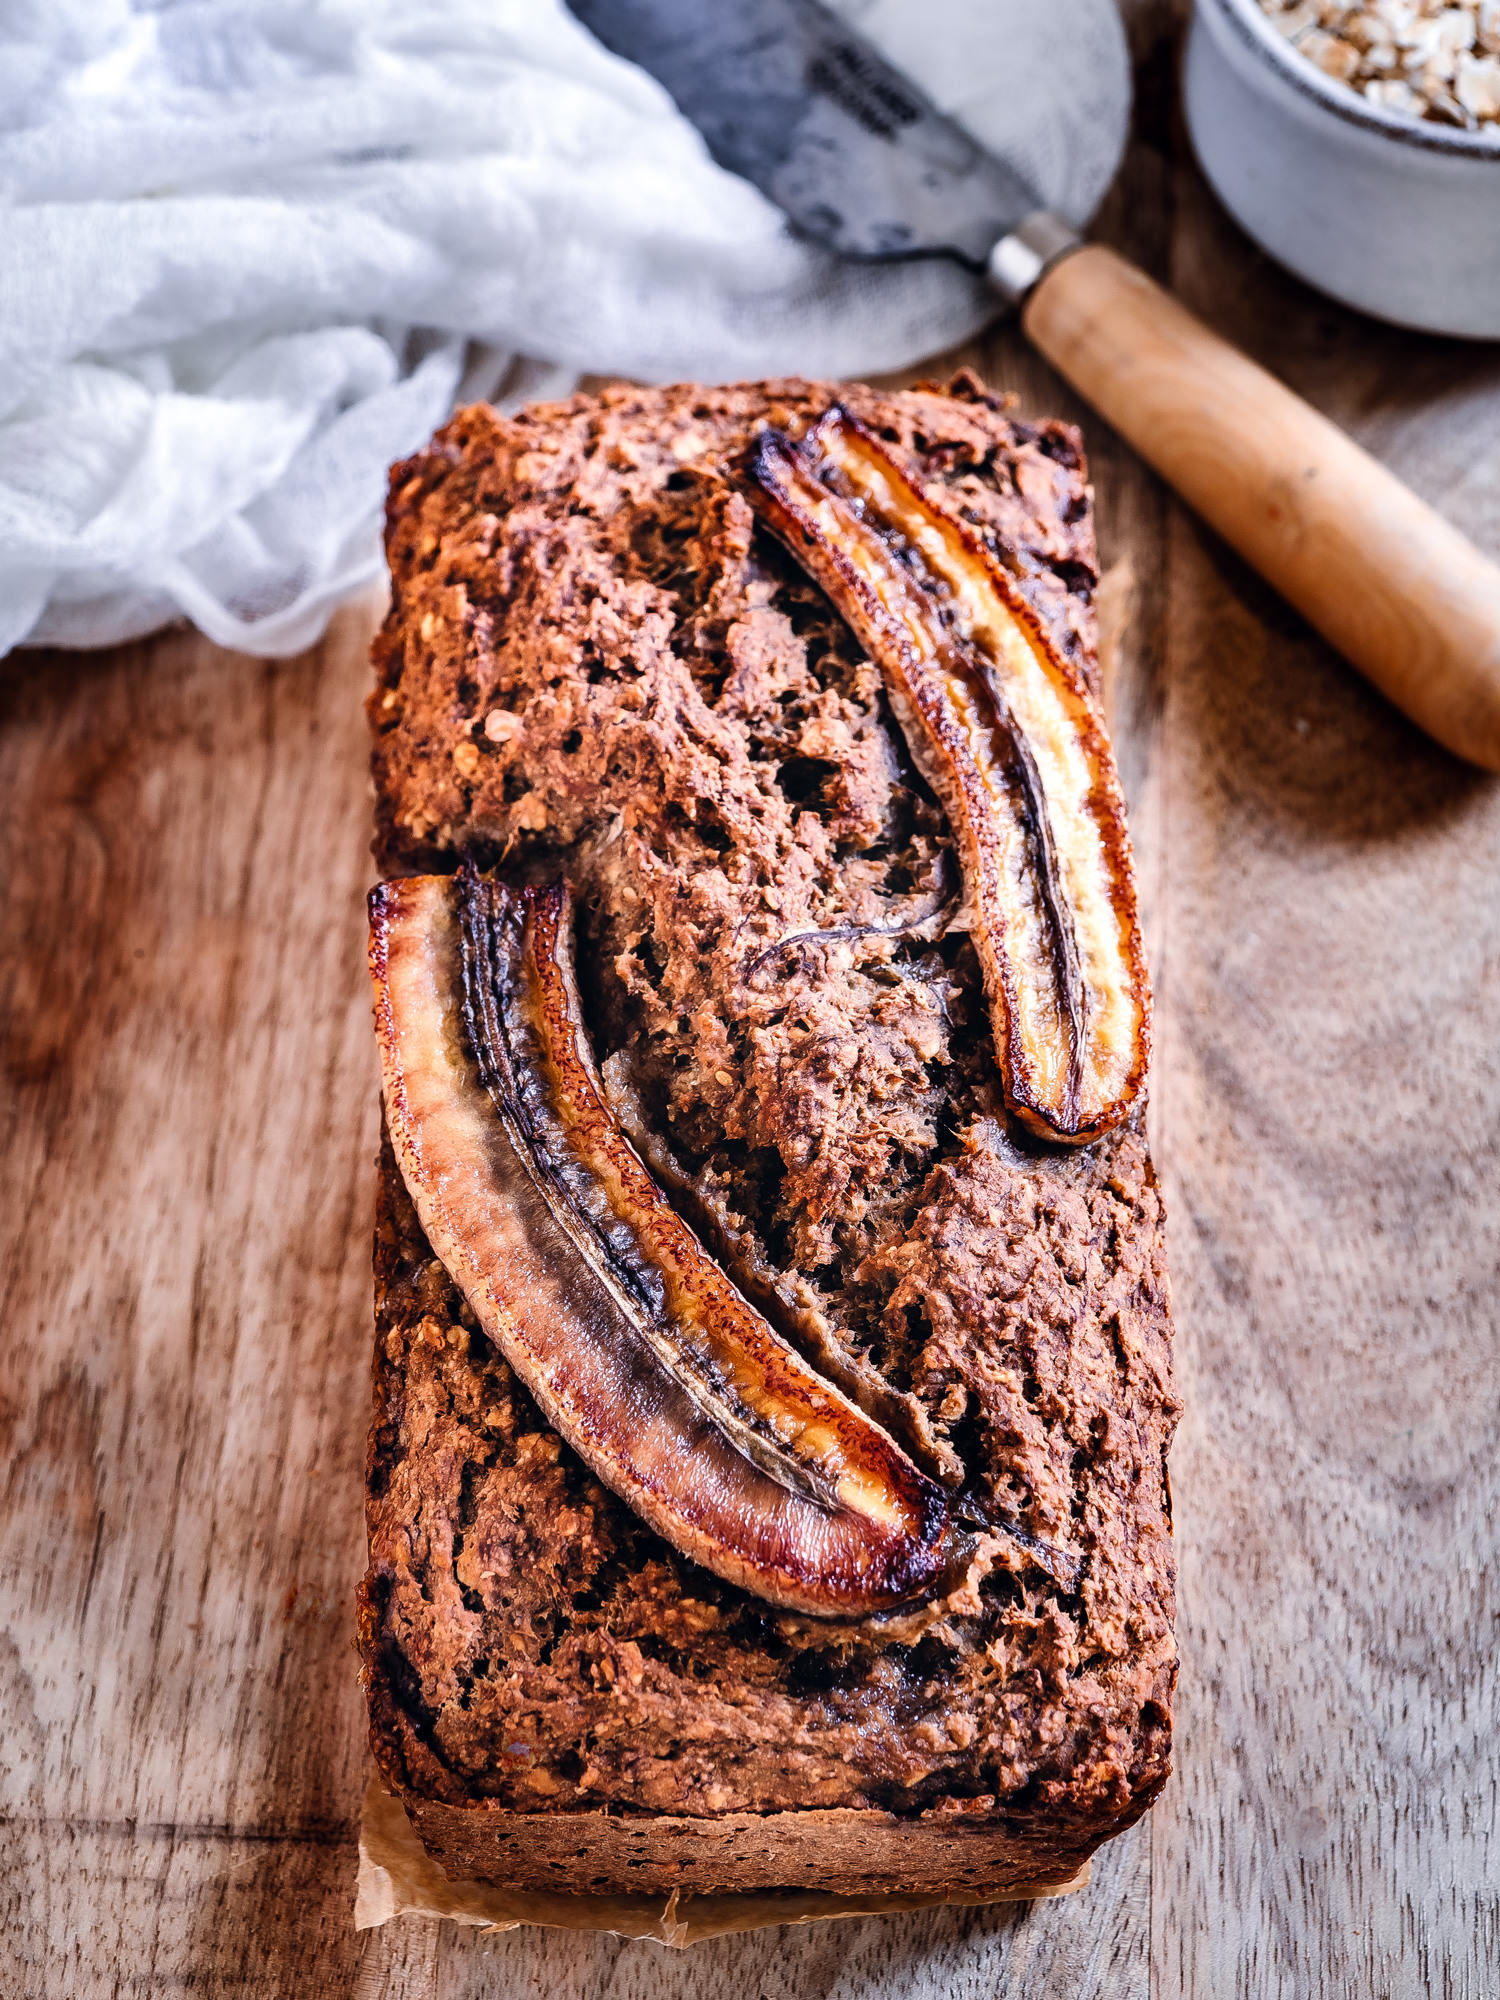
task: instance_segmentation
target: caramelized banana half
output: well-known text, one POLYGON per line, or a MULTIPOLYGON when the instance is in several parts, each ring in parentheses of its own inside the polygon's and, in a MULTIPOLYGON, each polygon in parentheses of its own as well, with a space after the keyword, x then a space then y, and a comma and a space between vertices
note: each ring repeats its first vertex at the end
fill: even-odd
POLYGON ((751 449, 752 499, 766 522, 830 598, 880 668, 913 759, 946 808, 959 847, 970 927, 983 972, 1006 1101, 1014 1116, 1041 1138, 1075 1144, 1094 1140, 1124 1119, 1143 1084, 1149 1058, 1150 1002, 1121 789, 1107 735, 1090 693, 974 531, 916 487, 876 439, 836 406, 797 444, 768 429, 751 449))
POLYGON ((684 1555, 774 1604, 815 1615, 857 1616, 897 1605, 931 1588, 949 1554, 947 1499, 884 1430, 802 1360, 740 1292, 665 1199, 607 1103, 588 1041, 571 963, 571 911, 565 886, 514 889, 467 869, 459 877, 420 877, 383 884, 372 893, 370 954, 387 1121, 400 1167, 432 1246, 548 1419, 604 1482, 684 1555))

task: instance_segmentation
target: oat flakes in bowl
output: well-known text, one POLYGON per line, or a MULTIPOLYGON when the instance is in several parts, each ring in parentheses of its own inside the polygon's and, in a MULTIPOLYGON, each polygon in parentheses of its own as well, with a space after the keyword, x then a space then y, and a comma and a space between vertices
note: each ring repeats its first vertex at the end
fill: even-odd
POLYGON ((1500 337, 1500 111, 1489 113, 1492 43, 1500 34, 1500 0, 1441 6, 1434 0, 1291 0, 1197 0, 1183 69, 1187 123, 1206 177, 1235 218, 1264 249, 1299 276, 1337 299, 1388 320, 1434 332, 1485 338, 1500 337))
POLYGON ((1328 76, 1358 92, 1369 103, 1390 111, 1476 131, 1488 125, 1500 130, 1500 0, 1363 0, 1363 4, 1344 4, 1344 0, 1258 0, 1263 12, 1293 48, 1328 76))

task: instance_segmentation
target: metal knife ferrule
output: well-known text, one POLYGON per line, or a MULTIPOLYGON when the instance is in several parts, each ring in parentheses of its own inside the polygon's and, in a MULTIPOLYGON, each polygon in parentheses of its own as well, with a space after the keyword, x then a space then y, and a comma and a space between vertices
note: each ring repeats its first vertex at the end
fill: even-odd
POLYGON ((988 258, 987 271, 991 284, 1010 304, 1020 306, 1045 273, 1062 258, 1083 245, 1084 239, 1066 220, 1049 210, 1038 209, 996 242, 988 258))

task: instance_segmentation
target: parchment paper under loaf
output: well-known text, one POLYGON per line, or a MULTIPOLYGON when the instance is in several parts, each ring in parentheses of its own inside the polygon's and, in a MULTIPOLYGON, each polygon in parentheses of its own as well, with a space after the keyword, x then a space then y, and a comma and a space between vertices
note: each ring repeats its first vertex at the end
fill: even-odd
POLYGON ((598 1931, 680 1947, 705 1939, 760 1928, 835 1918, 899 1912, 951 1904, 967 1906, 1058 1897, 1088 1884, 1089 1864, 1071 1878, 1038 1882, 988 1895, 891 1895, 863 1898, 791 1891, 747 1894, 643 1896, 552 1895, 476 1882, 450 1882, 423 1849, 399 1801, 372 1776, 365 1795, 361 1825, 355 1923, 358 1929, 372 1928, 403 1915, 438 1917, 492 1929, 512 1929, 524 1924, 598 1931))

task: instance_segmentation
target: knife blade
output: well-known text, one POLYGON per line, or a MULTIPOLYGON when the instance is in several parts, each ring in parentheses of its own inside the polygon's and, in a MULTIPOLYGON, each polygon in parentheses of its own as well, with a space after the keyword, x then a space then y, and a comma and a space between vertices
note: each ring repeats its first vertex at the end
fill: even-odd
POLYGON ((703 136, 715 161, 753 183, 786 213, 799 233, 848 257, 872 261, 946 254, 983 270, 995 243, 1043 207, 1035 189, 1011 166, 990 154, 866 40, 816 0, 570 0, 571 10, 603 45, 654 75, 703 136))

